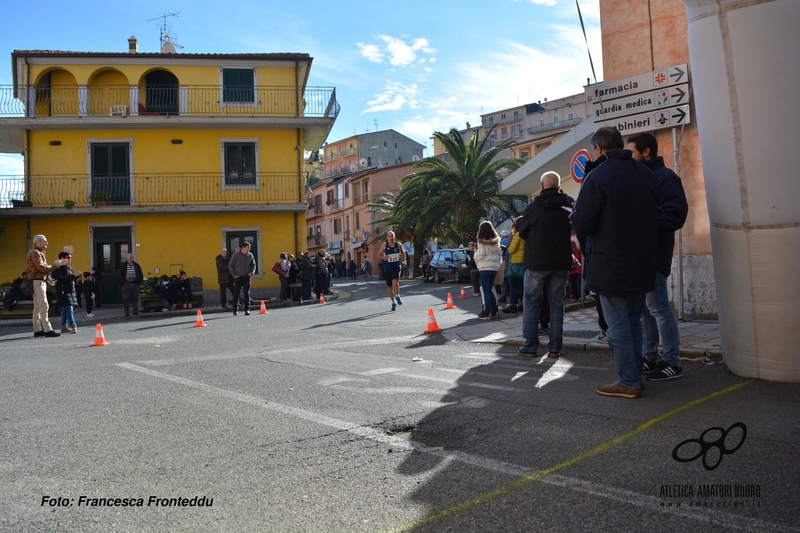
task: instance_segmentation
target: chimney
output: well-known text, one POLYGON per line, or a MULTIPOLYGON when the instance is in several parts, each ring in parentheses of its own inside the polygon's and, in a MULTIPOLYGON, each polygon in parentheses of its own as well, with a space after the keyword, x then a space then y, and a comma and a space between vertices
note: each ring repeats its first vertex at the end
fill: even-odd
POLYGON ((128 40, 128 52, 132 54, 134 54, 138 53, 138 39, 134 36, 132 35, 128 40))

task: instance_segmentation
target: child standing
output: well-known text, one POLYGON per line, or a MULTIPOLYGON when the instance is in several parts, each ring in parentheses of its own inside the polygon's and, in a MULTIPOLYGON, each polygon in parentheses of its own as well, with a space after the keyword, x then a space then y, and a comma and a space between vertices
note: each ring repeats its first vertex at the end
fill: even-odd
POLYGON ((68 333, 77 334, 77 328, 74 317, 74 308, 77 307, 77 300, 75 290, 75 280, 82 275, 82 271, 73 272, 71 266, 72 255, 68 252, 60 252, 58 258, 61 260, 66 260, 66 263, 54 271, 52 276, 56 281, 56 291, 58 304, 62 312, 62 322, 61 333, 68 333))
POLYGON ((96 316, 96 315, 92 313, 93 307, 94 284, 91 272, 84 272, 83 289, 86 301, 86 310, 88 318, 92 318, 96 316))

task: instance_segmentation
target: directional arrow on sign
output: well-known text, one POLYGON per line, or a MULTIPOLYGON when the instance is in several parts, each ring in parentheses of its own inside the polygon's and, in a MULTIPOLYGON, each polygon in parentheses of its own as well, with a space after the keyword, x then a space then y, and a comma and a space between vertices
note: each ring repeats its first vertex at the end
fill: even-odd
POLYGON ((677 118, 678 120, 674 122, 676 123, 674 124, 680 124, 687 115, 687 113, 680 107, 673 109, 679 114, 674 114, 670 117, 673 119, 677 118))
POLYGON ((672 83, 676 83, 680 82, 683 77, 685 73, 679 66, 675 66, 677 67, 674 67, 674 72, 670 74, 670 77, 676 77, 676 79, 672 83))
MULTIPOLYGON (((681 102, 687 93, 679 87, 674 88, 678 96, 676 100, 673 103, 677 104, 681 102)), ((673 94, 672 97, 675 98, 675 94, 673 94)))

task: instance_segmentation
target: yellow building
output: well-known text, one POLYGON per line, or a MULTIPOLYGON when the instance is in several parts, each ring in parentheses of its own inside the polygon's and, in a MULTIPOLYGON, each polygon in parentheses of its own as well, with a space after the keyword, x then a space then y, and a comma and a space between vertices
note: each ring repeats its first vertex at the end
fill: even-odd
POLYGON ((127 54, 54 51, 13 51, 13 87, 0 88, 0 151, 24 155, 24 177, 0 179, 0 249, 0 282, 17 277, 24 268, 24 257, 35 234, 46 234, 53 259, 62 248, 72 252, 74 269, 88 270, 91 265, 102 269, 106 288, 104 303, 119 301, 114 273, 129 251, 148 277, 184 271, 203 278, 207 297, 215 298, 218 288, 215 258, 223 246, 233 252, 243 240, 251 241, 259 270, 252 284, 255 290, 279 286, 269 267, 283 250, 305 248, 305 152, 320 149, 339 112, 334 89, 306 86, 313 58, 303 53, 213 54, 138 53, 138 42, 132 36, 127 54))

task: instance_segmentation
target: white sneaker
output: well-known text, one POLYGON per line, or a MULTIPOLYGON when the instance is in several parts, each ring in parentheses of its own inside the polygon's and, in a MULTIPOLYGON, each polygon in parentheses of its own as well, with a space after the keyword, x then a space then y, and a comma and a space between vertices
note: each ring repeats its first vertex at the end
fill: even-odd
POLYGON ((93 318, 97 316, 93 313, 87 313, 87 315, 85 315, 89 318, 93 318))

